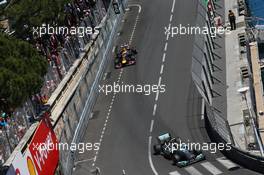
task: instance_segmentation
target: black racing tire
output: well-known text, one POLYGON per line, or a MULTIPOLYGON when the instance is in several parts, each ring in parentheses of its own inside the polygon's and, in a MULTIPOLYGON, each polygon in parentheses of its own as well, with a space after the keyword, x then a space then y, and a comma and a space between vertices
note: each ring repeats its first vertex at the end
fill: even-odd
POLYGON ((162 148, 160 144, 156 144, 153 146, 154 154, 155 155, 160 155, 161 154, 161 150, 162 148))
POLYGON ((173 162, 174 166, 175 165, 180 161, 181 161, 181 157, 177 154, 174 154, 172 158, 173 162))

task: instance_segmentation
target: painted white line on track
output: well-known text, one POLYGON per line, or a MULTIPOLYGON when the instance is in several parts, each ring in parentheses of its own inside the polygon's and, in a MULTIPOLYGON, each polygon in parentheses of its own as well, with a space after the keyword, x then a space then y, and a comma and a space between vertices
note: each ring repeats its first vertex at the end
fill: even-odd
POLYGON ((175 1, 176 0, 173 0, 172 9, 171 8, 171 13, 174 13, 175 1))
POLYGON ((155 116, 156 115, 157 105, 158 104, 154 104, 153 111, 153 116, 155 116))
POLYGON ((167 34, 166 39, 166 41, 168 41, 170 36, 171 35, 167 34))
POLYGON ((212 164, 213 163, 207 162, 202 163, 200 164, 211 173, 214 175, 218 175, 224 173, 221 171, 212 164))
POLYGON ((159 95, 159 89, 156 93, 155 101, 158 101, 159 95))
POLYGON ((233 169, 239 168, 239 166, 225 157, 219 157, 221 158, 217 158, 216 160, 228 169, 230 170, 233 169))
POLYGON ((166 57, 166 53, 163 53, 163 57, 162 62, 165 62, 166 57))
POLYGON ((141 13, 142 8, 140 4, 132 4, 127 7, 131 7, 135 6, 139 8, 138 13, 141 13))
POLYGON ((162 64, 161 67, 160 74, 163 74, 164 64, 162 64))
POLYGON ((151 147, 152 136, 149 136, 148 151, 148 156, 150 165, 152 170, 155 175, 159 175, 158 174, 155 168, 152 160, 151 147))
POLYGON ((167 50, 168 43, 166 41, 164 49, 165 53, 167 50))
POLYGON ((134 34, 136 30, 137 25, 139 18, 140 12, 141 14, 141 8, 142 10, 141 5, 137 4, 131 4, 133 5, 129 5, 129 7, 135 6, 139 8, 135 23, 133 27, 133 30, 129 40, 129 45, 133 44, 132 43, 132 39, 133 41, 134 34))
POLYGON ((150 132, 150 134, 153 130, 154 122, 153 118, 151 121, 150 132))
POLYGON ((173 14, 171 14, 170 17, 170 22, 171 22, 173 18, 173 14))
POLYGON ((160 88, 161 84, 162 78, 161 76, 159 78, 158 85, 160 88))
POLYGON ((190 166, 184 169, 190 174, 193 175, 204 175, 197 170, 197 169, 192 166, 190 166))
POLYGON ((172 171, 174 172, 170 172, 169 175, 182 175, 177 171, 172 171))

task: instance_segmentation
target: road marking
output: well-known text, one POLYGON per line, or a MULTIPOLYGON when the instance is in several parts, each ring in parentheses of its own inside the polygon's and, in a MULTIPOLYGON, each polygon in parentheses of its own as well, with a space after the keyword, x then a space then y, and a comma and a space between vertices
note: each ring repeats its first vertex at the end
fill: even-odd
POLYGON ((142 8, 140 4, 132 4, 127 7, 131 7, 135 6, 139 8, 138 13, 141 13, 142 8))
POLYGON ((151 150, 151 146, 152 136, 149 136, 148 152, 148 156, 150 165, 152 170, 155 175, 159 175, 158 174, 156 170, 152 161, 151 150))
POLYGON ((239 166, 231 161, 225 157, 222 157, 215 159, 229 170, 231 170, 235 169, 240 168, 239 166))
POLYGON ((163 74, 164 64, 162 64, 161 67, 160 74, 163 74))
POLYGON ((170 17, 170 22, 171 22, 173 18, 173 14, 171 14, 170 17))
POLYGON ((137 25, 139 18, 140 12, 141 14, 141 8, 142 10, 141 5, 137 4, 131 4, 133 5, 129 5, 129 7, 135 6, 139 8, 135 23, 133 27, 133 30, 129 40, 129 45, 133 44, 132 43, 132 42, 134 35, 137 25))
POLYGON ((174 172, 170 172, 169 175, 182 175, 177 171, 172 171, 174 172))
POLYGON ((166 54, 167 53, 163 53, 163 57, 162 62, 165 62, 166 54))
POLYGON ((158 101, 159 95, 159 89, 156 93, 155 101, 158 101))
POLYGON ((154 120, 151 120, 150 133, 152 133, 154 124, 154 120))
POLYGON ((168 41, 170 36, 171 35, 167 34, 166 39, 166 41, 168 41))
POLYGON ((153 112, 153 116, 157 115, 156 114, 157 104, 154 104, 153 112))
POLYGON ((176 0, 173 0, 172 9, 171 8, 171 13, 174 13, 175 1, 176 0))
POLYGON ((165 53, 167 50, 168 43, 166 41, 164 49, 165 53))
POLYGON ((158 85, 160 88, 161 84, 162 78, 161 76, 159 78, 158 85))
POLYGON ((218 175, 224 173, 221 171, 212 164, 209 162, 205 162, 200 164, 202 165, 202 166, 214 175, 218 175))
POLYGON ((185 169, 189 174, 194 175, 202 175, 197 169, 192 166, 186 168, 185 169))

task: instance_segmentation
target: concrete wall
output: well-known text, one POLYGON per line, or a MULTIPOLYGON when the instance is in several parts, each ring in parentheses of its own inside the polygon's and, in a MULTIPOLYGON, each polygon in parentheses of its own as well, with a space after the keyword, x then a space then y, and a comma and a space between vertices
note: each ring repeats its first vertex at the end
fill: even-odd
MULTIPOLYGON (((227 121, 217 113, 214 109, 213 102, 213 98, 215 97, 213 88, 213 84, 216 83, 214 76, 214 72, 216 71, 214 67, 214 61, 216 60, 214 52, 214 43, 215 37, 209 33, 210 34, 196 34, 195 37, 193 53, 192 60, 192 77, 195 84, 202 97, 204 98, 205 102, 210 108, 208 108, 208 117, 210 121, 214 127, 223 138, 228 142, 232 142, 232 137, 228 125, 227 121)), ((198 12, 196 22, 196 26, 199 26, 201 28, 205 27, 210 28, 214 26, 213 22, 211 17, 208 17, 207 8, 203 5, 202 1, 199 1, 197 9, 198 12)))
MULTIPOLYGON (((215 58, 214 49, 214 39, 208 35, 200 34, 202 35, 196 35, 195 38, 193 54, 192 58, 192 77, 195 84, 199 92, 205 101, 204 105, 205 111, 205 125, 208 134, 212 141, 216 143, 231 143, 233 148, 229 151, 223 151, 226 157, 240 165, 244 166, 246 168, 263 173, 264 171, 264 158, 259 156, 253 155, 248 152, 243 151, 234 146, 234 143, 230 128, 227 120, 220 116, 218 112, 216 112, 213 101, 214 95, 213 85, 216 83, 214 77, 214 64, 215 58)), ((208 16, 207 9, 203 5, 201 0, 199 0, 200 4, 199 4, 197 9, 198 13, 196 22, 197 26, 203 27, 204 26, 210 27, 214 23, 208 16)))

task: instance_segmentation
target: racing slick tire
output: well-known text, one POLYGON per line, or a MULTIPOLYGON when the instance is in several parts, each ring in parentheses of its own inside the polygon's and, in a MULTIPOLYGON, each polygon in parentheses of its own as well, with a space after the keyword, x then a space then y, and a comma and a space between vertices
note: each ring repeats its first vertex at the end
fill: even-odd
POLYGON ((161 151, 161 149, 162 149, 160 144, 156 144, 153 146, 154 154, 155 155, 160 155, 161 151))
POLYGON ((174 154, 172 158, 173 162, 173 165, 176 165, 181 159, 180 155, 176 154, 174 154))

